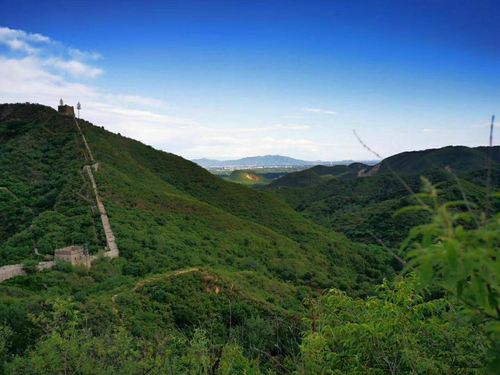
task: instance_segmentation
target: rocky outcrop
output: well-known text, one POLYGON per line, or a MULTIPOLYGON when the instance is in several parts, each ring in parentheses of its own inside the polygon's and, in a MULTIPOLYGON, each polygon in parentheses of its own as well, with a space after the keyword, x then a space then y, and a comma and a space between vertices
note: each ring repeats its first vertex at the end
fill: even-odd
POLYGON ((368 177, 373 176, 380 170, 381 164, 382 163, 378 163, 378 164, 370 168, 366 168, 359 171, 358 173, 358 177, 368 177))

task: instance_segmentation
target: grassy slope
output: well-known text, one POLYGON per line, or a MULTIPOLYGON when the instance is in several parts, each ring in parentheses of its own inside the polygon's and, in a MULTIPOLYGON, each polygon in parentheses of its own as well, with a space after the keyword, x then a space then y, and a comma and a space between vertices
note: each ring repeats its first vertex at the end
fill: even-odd
POLYGON ((105 131, 84 123, 84 130, 96 157, 101 163, 97 177, 123 256, 133 261, 130 266, 139 275, 160 270, 191 266, 204 266, 208 265, 236 270, 251 270, 283 280, 315 287, 324 287, 334 284, 350 289, 370 281, 365 275, 382 275, 377 269, 374 250, 363 245, 350 243, 344 236, 329 232, 307 220, 271 194, 255 191, 240 185, 224 181, 193 163, 172 154, 161 152, 135 141, 105 131))

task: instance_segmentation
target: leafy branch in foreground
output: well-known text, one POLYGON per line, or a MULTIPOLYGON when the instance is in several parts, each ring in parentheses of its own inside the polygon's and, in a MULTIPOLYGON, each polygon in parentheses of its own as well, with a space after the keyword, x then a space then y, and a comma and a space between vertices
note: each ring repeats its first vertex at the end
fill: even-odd
POLYGON ((298 369, 297 374, 399 374, 403 373, 420 374, 474 374, 479 372, 483 366, 488 345, 481 333, 474 325, 465 325, 457 319, 454 305, 446 297, 428 300, 421 295, 415 285, 417 280, 413 274, 406 277, 398 277, 393 282, 386 281, 378 288, 377 295, 369 297, 365 300, 351 297, 336 289, 331 290, 313 304, 315 314, 304 322, 311 327, 306 333, 301 346, 302 352, 302 361, 298 369))
MULTIPOLYGON (((438 197, 438 190, 427 179, 423 178, 423 191, 419 196, 419 205, 408 208, 406 210, 424 210, 432 213, 432 219, 430 223, 413 228, 408 238, 402 245, 403 250, 408 250, 409 266, 419 277, 421 287, 426 288, 434 285, 442 288, 457 299, 463 306, 463 314, 485 324, 485 328, 494 344, 500 342, 500 267, 499 260, 500 238, 500 217, 498 213, 490 217, 481 212, 470 209, 467 202, 449 202, 441 203, 438 197)), ((494 361, 500 361, 499 347, 494 347, 494 361)))

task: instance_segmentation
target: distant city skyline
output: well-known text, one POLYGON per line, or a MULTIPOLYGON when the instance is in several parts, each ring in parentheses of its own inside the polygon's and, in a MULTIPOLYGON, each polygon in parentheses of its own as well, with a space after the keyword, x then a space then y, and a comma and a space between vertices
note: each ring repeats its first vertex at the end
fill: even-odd
POLYGON ((150 1, 146 4, 132 1, 41 2, 0 0, 0 102, 37 102, 56 107, 60 98, 70 105, 82 104, 81 117, 108 129, 190 159, 205 158, 224 160, 261 155, 284 155, 303 160, 370 160, 375 157, 360 145, 352 131, 356 130, 365 142, 385 157, 404 151, 455 145, 478 146, 487 144, 491 115, 500 113, 500 3, 486 0, 356 1, 150 1))

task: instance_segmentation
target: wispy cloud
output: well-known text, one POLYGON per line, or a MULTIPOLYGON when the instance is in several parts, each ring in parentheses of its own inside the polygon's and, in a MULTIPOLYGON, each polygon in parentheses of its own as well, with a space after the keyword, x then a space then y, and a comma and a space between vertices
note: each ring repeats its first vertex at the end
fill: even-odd
POLYGON ((334 115, 336 114, 336 112, 331 110, 319 108, 315 108, 305 107, 306 108, 302 108, 302 111, 306 112, 319 114, 334 115))
POLYGON ((490 128, 491 126, 491 121, 487 121, 489 122, 478 123, 472 124, 471 127, 474 128, 490 128))
POLYGON ((13 29, 6 27, 0 27, 0 44, 7 47, 8 52, 15 54, 9 57, 29 56, 34 58, 44 65, 47 71, 51 71, 67 74, 72 77, 77 78, 88 78, 93 79, 103 74, 103 70, 86 62, 101 59, 101 55, 95 52, 89 52, 65 46, 61 43, 41 34, 35 33, 31 33, 21 30, 13 29))
POLYGON ((310 126, 309 125, 301 124, 284 124, 278 123, 271 126, 275 129, 288 130, 306 130, 310 129, 310 126))
POLYGON ((133 95, 109 94, 104 95, 109 101, 113 101, 115 103, 119 103, 122 105, 137 105, 145 107, 158 108, 163 107, 163 108, 167 107, 167 103, 162 100, 155 98, 143 96, 133 95))
POLYGON ((77 60, 64 60, 56 58, 50 58, 43 61, 45 65, 53 67, 70 75, 74 77, 87 78, 95 78, 103 74, 103 70, 89 65, 77 60))
POLYGON ((40 34, 36 33, 28 33, 24 31, 20 30, 12 29, 5 27, 0 27, 0 44, 4 44, 12 50, 17 51, 22 51, 31 54, 37 52, 37 44, 46 44, 51 42, 50 38, 40 34))
POLYGON ((102 55, 97 52, 93 51, 83 51, 79 49, 70 47, 69 49, 68 47, 68 54, 73 58, 79 60, 99 60, 103 58, 102 55))
POLYGON ((424 132, 427 133, 435 132, 436 130, 432 128, 425 128, 421 130, 424 132))

